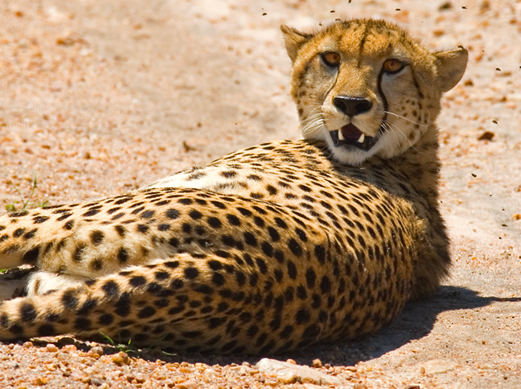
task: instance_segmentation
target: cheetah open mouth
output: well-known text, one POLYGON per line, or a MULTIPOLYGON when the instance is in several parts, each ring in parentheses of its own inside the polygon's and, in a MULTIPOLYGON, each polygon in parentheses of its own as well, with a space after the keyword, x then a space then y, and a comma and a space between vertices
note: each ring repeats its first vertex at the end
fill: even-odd
POLYGON ((354 125, 350 123, 337 130, 330 131, 330 135, 332 139, 335 146, 352 146, 358 148, 362 150, 367 151, 373 147, 376 142, 378 138, 366 135, 362 132, 354 125))

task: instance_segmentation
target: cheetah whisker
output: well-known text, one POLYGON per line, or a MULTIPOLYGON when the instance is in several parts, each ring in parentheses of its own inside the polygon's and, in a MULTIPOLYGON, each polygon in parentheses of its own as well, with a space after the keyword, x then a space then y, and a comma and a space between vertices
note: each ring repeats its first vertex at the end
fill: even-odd
POLYGON ((403 116, 390 111, 386 111, 385 109, 384 113, 387 114, 394 116, 408 122, 419 125, 419 126, 423 126, 427 127, 429 125, 427 124, 426 124, 411 120, 403 116))
POLYGON ((314 113, 315 111, 319 111, 319 109, 314 109, 310 115, 305 119, 301 121, 303 135, 306 137, 312 138, 319 134, 324 126, 324 120, 321 113, 319 112, 314 113))
POLYGON ((409 145, 410 148, 415 150, 418 151, 418 150, 414 145, 414 143, 410 140, 402 129, 396 125, 387 122, 383 122, 381 127, 389 134, 395 134, 399 137, 406 140, 409 145))

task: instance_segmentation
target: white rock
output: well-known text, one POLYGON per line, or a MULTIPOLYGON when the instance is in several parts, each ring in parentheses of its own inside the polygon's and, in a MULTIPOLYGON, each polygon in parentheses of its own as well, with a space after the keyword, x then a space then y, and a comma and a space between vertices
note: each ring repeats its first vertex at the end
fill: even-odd
POLYGON ((306 383, 318 385, 340 385, 344 383, 347 384, 342 380, 334 376, 329 375, 307 366, 297 365, 273 359, 263 358, 255 365, 261 372, 277 377, 280 382, 288 384, 297 382, 302 383, 306 383))

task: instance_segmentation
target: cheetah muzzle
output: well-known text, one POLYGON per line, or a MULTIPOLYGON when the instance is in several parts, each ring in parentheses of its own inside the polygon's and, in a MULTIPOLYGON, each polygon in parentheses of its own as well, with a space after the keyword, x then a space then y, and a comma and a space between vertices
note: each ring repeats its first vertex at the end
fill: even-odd
POLYGON ((407 301, 433 294, 450 267, 448 240, 438 206, 439 159, 436 121, 442 93, 455 86, 465 70, 467 54, 464 48, 430 53, 400 28, 383 21, 359 19, 336 23, 310 35, 282 25, 286 48, 292 63, 291 92, 298 110, 304 139, 265 143, 226 155, 204 167, 186 170, 130 193, 89 202, 51 206, 0 216, 0 269, 32 265, 30 274, 19 271, 20 279, 0 278, 0 340, 67 334, 91 338, 103 334, 121 342, 187 351, 261 354, 295 349, 316 343, 352 339, 377 331, 398 315, 407 301))
POLYGON ((353 147, 357 148, 361 150, 368 151, 375 145, 378 139, 378 135, 373 137, 366 135, 362 132, 354 125, 350 123, 337 130, 334 130, 329 132, 332 140, 335 147, 344 147, 346 148, 353 147))

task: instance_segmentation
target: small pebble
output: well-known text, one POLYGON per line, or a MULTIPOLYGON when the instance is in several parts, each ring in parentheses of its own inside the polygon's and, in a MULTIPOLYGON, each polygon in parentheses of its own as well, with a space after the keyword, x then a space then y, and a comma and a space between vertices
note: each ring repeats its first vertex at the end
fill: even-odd
POLYGON ((118 353, 113 355, 112 358, 112 363, 113 361, 116 365, 121 366, 125 364, 127 365, 130 363, 130 359, 128 355, 124 352, 120 352, 118 353))
POLYGON ((56 352, 58 351, 58 347, 54 344, 50 343, 46 345, 46 351, 51 352, 56 352))
POLYGON ((493 139, 495 135, 493 132, 489 131, 485 131, 476 139, 481 140, 489 140, 489 141, 493 139))
POLYGON ((88 354, 92 356, 99 356, 104 355, 104 351, 103 347, 99 346, 94 346, 89 350, 88 354))
MULTIPOLYGON (((42 386, 47 384, 48 382, 48 378, 44 377, 37 377, 37 378, 33 380, 32 384, 38 386, 42 386)), ((29 343, 28 341, 27 343, 29 343)))

